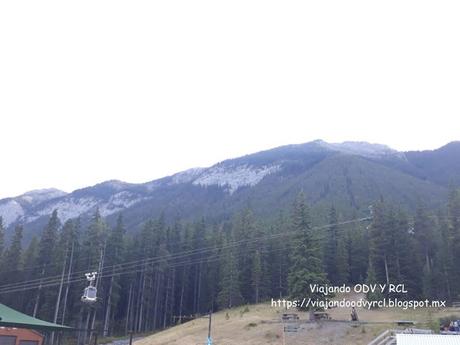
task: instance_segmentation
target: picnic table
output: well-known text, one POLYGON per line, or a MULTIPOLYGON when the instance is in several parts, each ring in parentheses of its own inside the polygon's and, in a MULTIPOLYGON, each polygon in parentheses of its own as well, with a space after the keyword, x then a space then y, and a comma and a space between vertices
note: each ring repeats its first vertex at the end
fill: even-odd
POLYGON ((298 314, 294 313, 288 314, 290 313, 285 313, 283 314, 282 315, 282 320, 286 321, 295 320, 299 320, 299 318, 298 314))
POLYGON ((317 320, 331 320, 331 316, 326 312, 322 312, 316 311, 318 312, 314 312, 314 319, 317 320))

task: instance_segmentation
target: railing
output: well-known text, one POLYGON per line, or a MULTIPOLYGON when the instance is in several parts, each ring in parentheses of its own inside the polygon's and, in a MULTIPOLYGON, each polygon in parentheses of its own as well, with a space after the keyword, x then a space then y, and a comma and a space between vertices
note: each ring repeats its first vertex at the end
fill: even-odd
POLYGON ((392 329, 384 331, 368 344, 369 345, 392 345, 396 344, 396 337, 395 339, 396 334, 432 334, 433 332, 432 330, 424 329, 410 328, 408 328, 404 330, 392 329))

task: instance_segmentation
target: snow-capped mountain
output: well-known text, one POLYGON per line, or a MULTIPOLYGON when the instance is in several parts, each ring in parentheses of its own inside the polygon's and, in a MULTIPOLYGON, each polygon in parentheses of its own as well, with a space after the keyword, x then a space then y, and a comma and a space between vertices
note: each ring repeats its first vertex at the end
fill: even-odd
POLYGON ((399 152, 385 145, 380 144, 376 144, 365 142, 352 141, 348 141, 341 143, 328 143, 321 140, 315 141, 321 146, 334 151, 337 151, 348 154, 357 155, 370 158, 394 158, 405 159, 405 155, 403 152, 399 152))
POLYGON ((53 188, 48 189, 43 189, 30 191, 22 195, 16 197, 0 200, 0 215, 3 219, 3 224, 7 226, 16 221, 23 218, 31 209, 44 202, 65 196, 68 193, 53 188))
POLYGON ((30 191, 18 197, 21 200, 30 204, 37 204, 41 202, 56 198, 61 197, 67 194, 67 193, 57 189, 53 188, 48 188, 50 189, 42 189, 30 191))
POLYGON ((231 194, 238 190, 240 187, 247 186, 253 186, 260 182, 264 177, 281 169, 281 165, 269 165, 257 167, 244 164, 242 165, 229 166, 221 165, 213 166, 200 174, 191 182, 195 185, 206 186, 216 185, 223 188, 231 194))
POLYGON ((122 211, 128 224, 134 227, 138 226, 148 218, 163 212, 168 216, 194 217, 200 215, 215 217, 223 216, 238 208, 249 203, 259 212, 269 214, 272 210, 288 204, 301 188, 314 204, 334 202, 358 210, 362 207, 366 209, 369 203, 382 195, 396 201, 401 200, 413 202, 424 199, 435 203, 446 191, 446 186, 453 181, 460 186, 460 142, 452 143, 438 150, 418 152, 399 152, 384 145, 359 142, 329 143, 319 140, 308 143, 284 146, 224 161, 207 168, 194 168, 167 177, 141 184, 133 184, 112 180, 68 193, 53 189, 32 191, 19 196, 0 200, 0 213, 4 226, 10 228, 19 222, 31 229, 37 228, 56 208, 62 222, 78 216, 89 216, 97 207, 103 216, 110 218, 122 211))

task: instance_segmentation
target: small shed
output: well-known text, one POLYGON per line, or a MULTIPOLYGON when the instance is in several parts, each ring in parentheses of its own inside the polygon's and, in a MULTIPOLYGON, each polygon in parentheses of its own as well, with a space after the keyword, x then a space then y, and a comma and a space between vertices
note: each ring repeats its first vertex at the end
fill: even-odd
POLYGON ((36 331, 27 329, 14 328, 8 327, 0 327, 0 345, 42 345, 43 343, 44 336, 40 333, 36 331))
POLYGON ((398 345, 460 345, 460 335, 451 335, 429 334, 397 334, 396 337, 397 342, 395 343, 398 345))

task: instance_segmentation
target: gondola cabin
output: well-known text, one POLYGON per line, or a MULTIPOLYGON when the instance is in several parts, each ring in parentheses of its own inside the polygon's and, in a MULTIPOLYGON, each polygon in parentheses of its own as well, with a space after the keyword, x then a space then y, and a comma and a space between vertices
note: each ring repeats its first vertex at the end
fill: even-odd
POLYGON ((97 301, 97 291, 96 287, 92 286, 89 286, 84 289, 83 296, 81 297, 81 301, 85 303, 93 303, 97 301))

